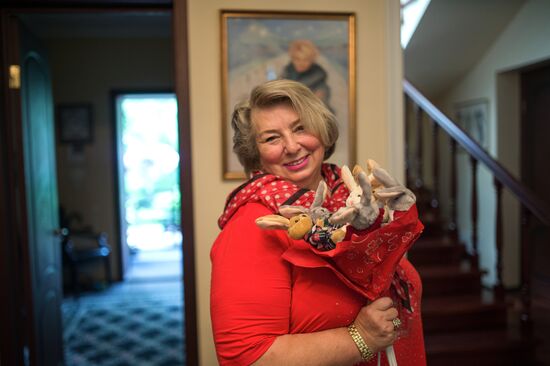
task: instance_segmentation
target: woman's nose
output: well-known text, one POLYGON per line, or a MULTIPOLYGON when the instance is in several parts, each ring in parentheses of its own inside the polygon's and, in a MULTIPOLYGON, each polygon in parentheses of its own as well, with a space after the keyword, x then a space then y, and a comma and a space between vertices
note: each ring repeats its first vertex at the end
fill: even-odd
POLYGON ((286 151, 290 154, 294 154, 296 153, 300 150, 301 146, 295 136, 291 136, 287 138, 285 142, 285 147, 286 151))

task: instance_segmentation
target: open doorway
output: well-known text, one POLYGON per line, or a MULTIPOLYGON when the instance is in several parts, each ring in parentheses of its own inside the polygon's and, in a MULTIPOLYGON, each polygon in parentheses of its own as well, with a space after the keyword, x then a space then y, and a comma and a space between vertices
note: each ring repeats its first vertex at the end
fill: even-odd
MULTIPOLYGON (((55 158, 59 201, 68 216, 76 219, 70 233, 89 228, 94 232, 106 232, 111 253, 108 258, 113 270, 113 284, 106 284, 102 266, 91 262, 79 266, 78 280, 82 290, 76 295, 66 290, 61 307, 65 365, 93 364, 157 364, 184 365, 187 357, 186 322, 184 318, 180 219, 179 178, 177 149, 179 145, 175 95, 167 93, 163 94, 174 128, 168 138, 170 147, 176 146, 176 152, 163 153, 163 158, 171 157, 171 172, 163 175, 174 184, 155 200, 153 206, 162 205, 164 214, 161 224, 164 229, 155 245, 167 246, 166 241, 171 241, 170 263, 173 270, 169 276, 157 277, 157 282, 136 281, 130 284, 123 280, 129 267, 125 261, 125 253, 129 252, 127 242, 137 246, 144 235, 138 232, 137 239, 128 240, 127 231, 119 225, 117 195, 117 165, 124 157, 117 154, 116 139, 112 138, 116 119, 111 108, 109 94, 115 89, 174 90, 173 61, 171 30, 171 15, 169 11, 155 11, 148 12, 44 14, 36 13, 21 16, 23 23, 44 47, 44 59, 48 60, 52 83, 49 88, 53 96, 52 109, 64 112, 65 123, 60 124, 60 112, 56 117, 57 133, 55 158), (87 132, 72 128, 86 125, 87 132), (87 111, 75 114, 66 111, 87 111)), ((148 182, 153 193, 165 182, 148 182)), ((57 333, 58 328, 43 329, 44 335, 57 333)), ((71 236, 75 247, 83 242, 75 235, 71 236)), ((168 267, 165 260, 154 272, 168 267)), ((157 146, 151 149, 156 154, 161 147, 157 146)))
POLYGON ((177 102, 174 93, 137 93, 119 92, 114 94, 118 155, 119 189, 121 240, 129 259, 128 268, 124 276, 124 281, 152 281, 160 279, 181 279, 182 247, 181 221, 180 216, 181 202, 179 186, 179 168, 177 102))

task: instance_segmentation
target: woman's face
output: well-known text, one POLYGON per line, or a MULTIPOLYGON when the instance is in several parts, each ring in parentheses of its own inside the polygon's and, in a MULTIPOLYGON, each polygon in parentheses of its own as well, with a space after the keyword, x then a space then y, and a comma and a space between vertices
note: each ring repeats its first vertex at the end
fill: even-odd
POLYGON ((256 142, 260 157, 261 166, 265 172, 281 176, 302 188, 316 190, 321 178, 321 167, 325 153, 325 149, 322 143, 317 137, 306 131, 298 115, 291 106, 284 104, 274 106, 253 111, 252 115, 256 132, 256 142))

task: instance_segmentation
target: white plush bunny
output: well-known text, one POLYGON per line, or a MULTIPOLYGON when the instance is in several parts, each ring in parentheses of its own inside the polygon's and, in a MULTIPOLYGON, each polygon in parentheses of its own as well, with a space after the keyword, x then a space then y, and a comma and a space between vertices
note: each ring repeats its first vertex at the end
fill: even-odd
POLYGON ((350 193, 346 202, 346 206, 336 211, 329 220, 334 224, 349 224, 359 230, 368 228, 377 218, 379 214, 379 208, 372 194, 372 189, 366 174, 363 170, 357 174, 357 183, 348 167, 344 165, 341 170, 342 178, 350 193))

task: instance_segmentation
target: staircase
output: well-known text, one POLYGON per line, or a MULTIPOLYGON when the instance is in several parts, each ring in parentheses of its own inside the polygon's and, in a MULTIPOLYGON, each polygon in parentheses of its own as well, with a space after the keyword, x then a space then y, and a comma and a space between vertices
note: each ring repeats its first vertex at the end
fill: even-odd
MULTIPOLYGON (((481 147, 432 105, 411 85, 405 81, 407 128, 407 184, 416 194, 420 218, 425 226, 425 231, 409 252, 409 258, 422 277, 423 286, 422 311, 428 366, 447 365, 535 365, 532 357, 535 343, 531 335, 528 250, 522 249, 522 275, 521 296, 508 294, 502 284, 502 226, 501 193, 503 185, 518 197, 524 208, 524 217, 529 218, 533 216, 548 229, 549 221, 548 208, 539 206, 528 190, 519 183, 484 151, 481 147), (494 176, 497 194, 496 223, 496 243, 478 243, 477 232, 477 215, 478 206, 477 189, 470 189, 473 193, 470 201, 472 222, 472 244, 469 250, 460 240, 456 220, 457 200, 456 157, 457 143, 470 155, 472 166, 472 187, 477 185, 477 166, 480 162, 490 169, 494 176), (479 267, 478 249, 479 245, 492 245, 497 253, 497 284, 491 288, 484 288, 481 281, 487 270, 479 267), (450 141, 451 159, 448 163, 450 175, 450 197, 440 197, 439 189, 441 180, 439 168, 444 162, 439 161, 441 155, 439 145, 441 131, 446 132, 450 141), (422 162, 431 159, 431 187, 423 183, 426 172, 422 170, 422 162), (423 141, 425 119, 431 124, 433 140, 427 142, 423 141), (410 146, 423 147, 428 143, 432 148, 431 157, 423 157, 422 152, 426 148, 417 148, 413 154, 410 146), (442 204, 449 204, 450 218, 443 219, 442 204), (412 127, 417 129, 411 133, 412 127)), ((522 242, 522 248, 528 247, 522 242)), ((525 231, 530 226, 524 225, 525 231)))
MULTIPOLYGON (((428 365, 527 365, 529 348, 523 344, 517 327, 509 326, 508 315, 513 316, 511 306, 504 297, 496 296, 495 292, 482 288, 481 278, 486 272, 478 268, 475 258, 467 253, 465 246, 449 233, 425 234, 417 241, 409 253, 409 258, 420 273, 423 283, 422 312, 428 365)), ((439 227, 443 223, 423 221, 429 230, 429 226, 435 225, 439 227)))

